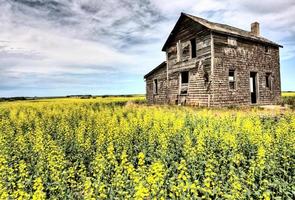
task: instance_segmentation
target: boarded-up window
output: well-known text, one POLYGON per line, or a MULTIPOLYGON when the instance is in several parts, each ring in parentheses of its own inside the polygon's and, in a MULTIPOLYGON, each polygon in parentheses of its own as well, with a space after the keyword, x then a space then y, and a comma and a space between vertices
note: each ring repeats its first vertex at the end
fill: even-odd
POLYGON ((195 38, 190 40, 191 46, 191 58, 196 58, 196 39, 195 38))
POLYGON ((183 73, 182 71, 180 75, 181 81, 180 90, 180 94, 187 94, 188 92, 189 75, 189 72, 187 71, 183 71, 183 73))
POLYGON ((271 73, 266 73, 265 79, 266 81, 266 89, 267 87, 270 91, 271 89, 271 73))
POLYGON ((153 84, 153 92, 154 94, 158 94, 158 80, 156 79, 154 79, 153 84))
POLYGON ((233 89, 231 90, 235 89, 235 70, 229 70, 228 78, 229 82, 229 89, 233 89))

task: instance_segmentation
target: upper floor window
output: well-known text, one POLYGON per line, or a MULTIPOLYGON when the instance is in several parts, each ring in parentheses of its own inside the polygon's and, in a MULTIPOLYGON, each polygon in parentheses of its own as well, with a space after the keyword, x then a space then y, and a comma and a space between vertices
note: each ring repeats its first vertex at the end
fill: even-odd
POLYGON ((181 61, 182 53, 181 41, 179 40, 177 43, 177 62, 181 61))
POLYGON ((230 37, 228 37, 228 45, 233 46, 237 46, 237 42, 236 38, 230 37))
POLYGON ((229 70, 228 78, 229 82, 229 89, 233 89, 231 90, 235 89, 235 82, 236 78, 235 77, 235 70, 229 70))
POLYGON ((196 58, 196 38, 190 40, 191 46, 191 58, 196 58))
POLYGON ((176 58, 177 54, 177 48, 175 46, 171 46, 173 47, 170 47, 167 54, 168 58, 168 59, 172 59, 176 58))
POLYGON ((158 81, 159 80, 155 79, 153 81, 153 94, 158 94, 158 81))
POLYGON ((267 87, 270 91, 271 89, 271 73, 266 73, 265 79, 266 83, 266 89, 267 87))
POLYGON ((267 46, 265 46, 265 53, 269 53, 269 47, 267 46))
POLYGON ((184 58, 188 56, 189 56, 190 50, 190 49, 189 45, 186 45, 182 50, 182 57, 184 58))

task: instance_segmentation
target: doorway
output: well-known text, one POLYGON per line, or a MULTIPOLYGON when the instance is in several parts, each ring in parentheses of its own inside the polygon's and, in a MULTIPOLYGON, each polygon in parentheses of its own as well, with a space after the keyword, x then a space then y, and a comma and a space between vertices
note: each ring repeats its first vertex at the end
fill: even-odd
POLYGON ((250 72, 250 86, 251 100, 251 104, 256 104, 257 102, 257 72, 250 72))

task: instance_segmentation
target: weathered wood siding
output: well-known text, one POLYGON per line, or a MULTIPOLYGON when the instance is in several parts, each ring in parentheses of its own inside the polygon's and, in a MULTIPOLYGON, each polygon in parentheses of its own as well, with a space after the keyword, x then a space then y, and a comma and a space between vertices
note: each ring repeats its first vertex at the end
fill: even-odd
POLYGON ((212 79, 213 80, 211 89, 212 89, 213 98, 211 99, 212 105, 217 106, 244 105, 251 105, 250 84, 250 72, 257 72, 257 103, 258 105, 269 104, 275 104, 279 102, 281 93, 280 82, 280 72, 279 49, 278 47, 274 47, 259 43, 257 43, 240 39, 237 39, 237 46, 228 46, 228 36, 214 33, 214 71, 212 79), (229 89, 228 74, 230 69, 234 69, 236 73, 236 87, 233 91, 229 89), (271 73, 272 81, 271 90, 266 87, 266 73, 271 73), (265 48, 266 46, 269 50, 266 53, 265 48))
POLYGON ((167 94, 166 96, 167 90, 167 84, 166 67, 163 67, 161 68, 148 77, 146 79, 146 98, 148 102, 148 104, 163 104, 167 102, 167 94), (153 91, 154 79, 157 79, 158 81, 158 93, 156 94, 155 95, 153 91))
POLYGON ((167 49, 168 77, 168 84, 167 99, 168 103, 173 104, 177 104, 182 103, 188 105, 193 105, 208 106, 208 98, 210 91, 210 87, 211 59, 211 36, 209 31, 201 26, 197 28, 194 26, 197 26, 188 19, 187 19, 180 22, 180 27, 167 49), (188 94, 180 95, 180 73, 184 71, 189 71, 189 77, 188 94), (196 38, 196 58, 191 58, 191 39, 196 38), (179 41, 181 42, 181 46, 182 56, 180 61, 177 60, 177 43, 179 41))
POLYGON ((243 36, 228 36, 234 33, 223 33, 215 31, 204 26, 188 17, 181 17, 173 30, 163 48, 166 52, 167 60, 167 68, 153 72, 147 79, 147 98, 149 103, 161 103, 207 106, 222 106, 245 105, 251 105, 250 78, 250 72, 257 73, 256 77, 257 91, 256 105, 275 104, 279 102, 281 94, 279 48, 276 44, 264 44, 262 39, 260 42, 253 41, 253 37, 246 38, 243 36), (229 70, 234 70, 235 78, 235 88, 230 90, 229 81, 229 70), (159 81, 159 94, 153 95, 153 81, 156 77, 159 81), (181 73, 184 72, 189 72, 189 76, 188 83, 185 82, 181 88, 181 73), (271 89, 266 86, 266 74, 271 74, 271 89), (192 46, 196 46, 196 57, 192 59, 192 46), (197 45, 191 45, 192 39, 195 39, 197 45))

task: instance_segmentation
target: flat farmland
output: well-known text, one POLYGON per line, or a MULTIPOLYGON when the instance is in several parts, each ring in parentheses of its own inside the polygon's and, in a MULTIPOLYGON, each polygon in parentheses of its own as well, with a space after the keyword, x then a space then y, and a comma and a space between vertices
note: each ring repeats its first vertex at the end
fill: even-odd
POLYGON ((230 109, 215 109, 169 106, 147 106, 143 97, 109 98, 77 99, 72 98, 28 101, 4 102, 0 103, 0 199, 294 199, 295 183, 295 116, 293 110, 265 110, 258 108, 230 109))

